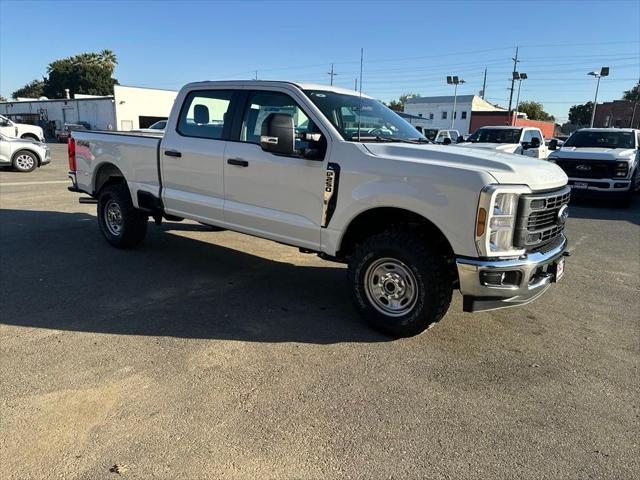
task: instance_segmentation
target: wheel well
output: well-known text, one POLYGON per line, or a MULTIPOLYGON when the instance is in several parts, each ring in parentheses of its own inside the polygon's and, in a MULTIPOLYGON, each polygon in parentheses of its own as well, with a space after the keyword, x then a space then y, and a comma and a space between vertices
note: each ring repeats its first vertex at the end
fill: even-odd
POLYGON ((30 138, 38 140, 38 138, 35 134, 31 133, 26 133, 19 137, 23 139, 28 138, 30 138))
POLYGON ((41 164, 41 160, 40 157, 37 153, 37 152, 24 148, 15 152, 11 158, 12 164, 14 160, 18 155, 18 154, 22 152, 26 152, 33 155, 36 159, 37 164, 38 168, 41 164))
POLYGON ((106 164, 101 165, 96 173, 95 177, 94 188, 94 193, 98 193, 101 189, 108 185, 120 183, 126 183, 125 178, 121 171, 114 165, 109 163, 104 163, 106 164))
POLYGON ((422 236, 449 258, 453 258, 453 251, 447 239, 438 227, 421 215, 404 209, 389 207, 382 207, 369 210, 360 214, 351 221, 342 239, 337 257, 346 258, 352 254, 356 246, 370 236, 392 229, 414 232, 422 236))

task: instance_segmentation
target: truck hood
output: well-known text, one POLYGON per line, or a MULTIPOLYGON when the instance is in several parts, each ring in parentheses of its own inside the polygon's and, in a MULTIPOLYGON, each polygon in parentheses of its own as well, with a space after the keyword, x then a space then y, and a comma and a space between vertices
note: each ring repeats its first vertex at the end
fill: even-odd
POLYGON ((551 154, 550 158, 556 158, 598 160, 608 160, 612 161, 621 160, 628 160, 636 154, 636 149, 624 149, 602 148, 589 148, 563 147, 551 154))
POLYGON ((502 152, 513 153, 519 146, 519 144, 492 143, 481 143, 464 142, 456 145, 459 146, 471 148, 480 149, 492 150, 502 152))
POLYGON ((543 190, 562 187, 567 184, 568 178, 559 166, 549 162, 520 155, 514 155, 481 149, 461 148, 454 146, 399 144, 366 143, 362 145, 373 155, 395 160, 415 162, 473 170, 489 173, 498 183, 527 185, 533 190, 543 190))

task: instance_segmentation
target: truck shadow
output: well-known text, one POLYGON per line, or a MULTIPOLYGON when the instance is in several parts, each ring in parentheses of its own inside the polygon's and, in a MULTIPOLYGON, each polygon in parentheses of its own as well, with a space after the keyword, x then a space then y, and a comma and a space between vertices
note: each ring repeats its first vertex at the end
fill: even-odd
POLYGON ((600 220, 611 220, 626 221, 636 225, 640 225, 640 195, 635 195, 633 202, 630 208, 624 208, 606 198, 601 199, 583 198, 572 198, 569 208, 569 213, 570 217, 576 218, 600 220))
MULTIPOLYGON (((117 250, 107 245, 98 231, 95 217, 87 214, 3 209, 0 213, 0 236, 3 246, 0 255, 1 323, 29 327, 129 335, 148 335, 193 338, 229 339, 262 342, 300 342, 322 344, 342 342, 379 342, 391 339, 374 331, 359 318, 349 301, 344 269, 336 264, 300 266, 266 258, 172 233, 171 230, 208 231, 208 226, 171 223, 156 229, 151 223, 145 244, 135 250, 117 250)), ((211 231, 206 238, 215 243, 215 235, 230 235, 211 231)))

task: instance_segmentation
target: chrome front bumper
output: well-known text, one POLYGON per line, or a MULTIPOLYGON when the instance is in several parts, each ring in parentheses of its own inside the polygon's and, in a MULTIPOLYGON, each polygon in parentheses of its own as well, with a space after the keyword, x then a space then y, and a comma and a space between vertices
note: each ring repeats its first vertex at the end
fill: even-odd
POLYGON ((566 255, 567 239, 563 236, 562 241, 558 246, 544 253, 539 252, 529 254, 522 258, 507 260, 491 259, 483 260, 460 257, 456 258, 460 289, 464 299, 463 307, 465 311, 471 312, 504 308, 526 304, 540 296, 556 280, 556 271, 557 265, 561 258, 566 255), (501 277, 508 280, 503 285, 495 282, 501 277))

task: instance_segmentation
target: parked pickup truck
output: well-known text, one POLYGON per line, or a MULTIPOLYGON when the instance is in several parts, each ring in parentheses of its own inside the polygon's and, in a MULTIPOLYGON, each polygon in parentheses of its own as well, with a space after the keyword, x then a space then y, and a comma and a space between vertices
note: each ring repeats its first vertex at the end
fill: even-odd
POLYGON ((156 221, 188 219, 298 247, 302 252, 319 254, 321 258, 348 264, 349 287, 357 310, 377 328, 397 336, 417 335, 446 314, 455 288, 462 292, 465 312, 521 305, 536 298, 563 275, 566 243, 564 231, 569 193, 566 176, 557 165, 520 156, 430 144, 416 129, 378 101, 352 91, 325 86, 268 81, 192 82, 179 91, 163 137, 73 130, 69 144, 70 190, 89 194, 97 203, 99 229, 110 244, 119 248, 133 247, 143 241, 150 216, 156 221))
POLYGON ((27 140, 33 140, 39 142, 44 142, 45 140, 43 129, 39 126, 27 124, 17 123, 4 116, 0 115, 0 132, 7 137, 15 138, 19 138, 27 140))
POLYGON ((640 190, 640 130, 612 128, 594 129, 589 128, 580 130, 572 134, 559 150, 553 142, 550 146, 553 150, 548 159, 562 168, 569 177, 569 183, 577 196, 598 196, 618 200, 625 206, 630 206, 634 192, 640 190))
POLYGON ((549 150, 545 144, 543 135, 540 129, 532 127, 490 126, 492 127, 482 127, 478 129, 465 142, 457 145, 481 149, 492 150, 507 153, 519 154, 535 158, 546 159, 548 155, 549 150))

